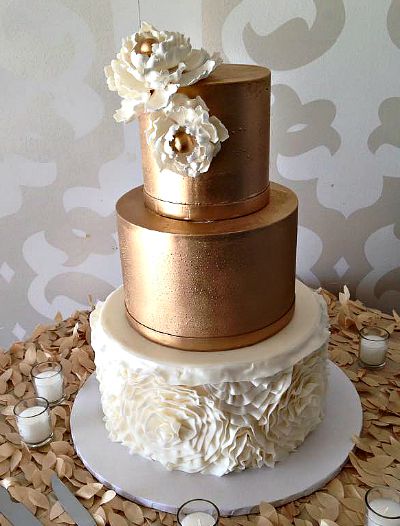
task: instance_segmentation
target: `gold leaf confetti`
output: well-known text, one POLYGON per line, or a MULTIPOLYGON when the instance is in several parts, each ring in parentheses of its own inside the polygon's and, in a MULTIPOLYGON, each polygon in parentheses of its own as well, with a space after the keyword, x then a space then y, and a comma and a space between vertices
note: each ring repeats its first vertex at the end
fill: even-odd
POLYGON ((135 524, 140 525, 144 523, 144 518, 142 509, 135 503, 127 501, 123 503, 123 508, 126 516, 129 520, 135 524))
POLYGON ((48 509, 49 508, 49 504, 48 500, 46 496, 40 492, 34 489, 30 488, 28 488, 28 497, 31 502, 36 506, 44 509, 48 509))
POLYGON ((110 525, 111 526, 129 526, 128 523, 124 517, 113 512, 111 512, 108 514, 108 518, 110 525))
POLYGON ((113 500, 116 496, 116 492, 112 490, 108 490, 102 495, 99 506, 100 505, 105 504, 113 500))
POLYGON ((92 483, 81 487, 76 493, 76 496, 81 497, 85 499, 89 499, 91 498, 99 492, 103 487, 104 486, 100 483, 92 483))
POLYGON ((51 521, 55 519, 61 515, 64 511, 59 501, 58 501, 50 508, 49 518, 51 521))

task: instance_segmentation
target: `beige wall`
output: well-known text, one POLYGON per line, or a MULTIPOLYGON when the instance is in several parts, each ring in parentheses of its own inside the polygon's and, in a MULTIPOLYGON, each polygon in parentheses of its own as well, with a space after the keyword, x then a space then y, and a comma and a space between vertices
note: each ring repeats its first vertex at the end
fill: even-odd
MULTIPOLYGON (((298 273, 307 283, 335 289, 348 282, 355 294, 370 304, 389 310, 400 302, 400 1, 308 0, 141 0, 142 18, 162 28, 182 31, 191 36, 194 44, 223 52, 226 61, 265 64, 273 69, 272 178, 294 189, 301 198, 298 273)), ((37 323, 44 322, 59 310, 64 314, 86 306, 88 293, 101 299, 121 282, 113 209, 117 197, 141 181, 136 124, 125 126, 115 124, 111 116, 119 101, 116 95, 106 90, 102 69, 118 49, 121 37, 136 30, 138 21, 134 0, 1 0, 0 5, 0 184, 0 345, 22 337, 37 323)))

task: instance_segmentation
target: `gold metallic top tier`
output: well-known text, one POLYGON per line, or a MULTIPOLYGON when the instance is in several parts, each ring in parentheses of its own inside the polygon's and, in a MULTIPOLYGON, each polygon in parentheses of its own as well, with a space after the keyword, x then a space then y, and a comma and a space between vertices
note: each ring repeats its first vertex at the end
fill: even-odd
POLYGON ((209 108, 210 115, 216 115, 229 131, 229 138, 222 143, 220 152, 213 158, 208 172, 192 177, 170 172, 161 172, 146 141, 145 133, 149 118, 145 115, 140 118, 142 158, 144 179, 144 194, 146 206, 161 215, 173 218, 197 221, 217 220, 238 217, 252 213, 262 208, 269 202, 269 178, 268 174, 269 156, 270 92, 270 70, 259 66, 222 64, 209 77, 179 91, 193 98, 200 96, 209 108))

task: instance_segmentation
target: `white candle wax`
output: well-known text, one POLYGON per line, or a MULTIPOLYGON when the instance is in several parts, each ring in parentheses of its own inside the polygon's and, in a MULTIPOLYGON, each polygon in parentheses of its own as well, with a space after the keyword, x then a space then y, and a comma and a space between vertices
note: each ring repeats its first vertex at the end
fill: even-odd
POLYGON ((366 526, 400 526, 400 503, 396 502, 393 500, 386 498, 377 498, 368 503, 371 509, 367 509, 367 515, 366 526), (381 517, 380 515, 384 515, 387 517, 381 517), (378 516, 374 511, 380 514, 378 516))
POLYGON ((24 441, 29 444, 37 444, 46 440, 52 433, 51 425, 49 416, 46 410, 41 406, 34 406, 24 409, 18 416, 17 423, 20 434, 24 441))
POLYGON ((364 338, 361 338, 360 343, 360 357, 361 361, 368 365, 380 365, 385 361, 385 357, 387 349, 387 341, 384 337, 377 335, 368 335, 368 339, 364 338))
POLYGON ((56 402, 63 397, 63 375, 53 370, 47 370, 37 373, 34 379, 36 392, 38 397, 44 398, 50 403, 56 402))
POLYGON ((215 519, 210 514, 203 512, 195 512, 190 514, 186 515, 182 521, 182 526, 213 526, 215 523, 215 519))

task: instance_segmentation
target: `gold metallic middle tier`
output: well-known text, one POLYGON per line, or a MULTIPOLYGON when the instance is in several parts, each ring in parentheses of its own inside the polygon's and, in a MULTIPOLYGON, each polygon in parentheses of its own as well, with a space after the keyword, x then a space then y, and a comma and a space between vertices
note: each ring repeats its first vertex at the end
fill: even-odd
POLYGON ((229 138, 222 143, 220 152, 214 157, 208 171, 195 177, 184 176, 173 172, 160 171, 153 157, 152 150, 147 144, 145 134, 148 124, 148 116, 144 115, 140 119, 142 159, 144 179, 144 194, 146 206, 159 214, 169 217, 196 221, 217 220, 236 217, 252 213, 262 208, 268 203, 269 193, 268 183, 270 104, 270 89, 271 75, 268 69, 252 65, 243 65, 221 64, 209 77, 179 91, 193 98, 200 96, 208 106, 211 115, 217 116, 229 131, 229 138))
POLYGON ((121 197, 117 204, 118 226, 127 317, 132 326, 147 338, 161 344, 185 350, 206 351, 232 349, 256 343, 279 331, 290 321, 294 310, 297 219, 297 199, 294 193, 286 187, 271 183, 270 205, 252 214, 234 219, 203 223, 193 223, 171 219, 155 214, 143 205, 143 187, 136 188, 121 197))

